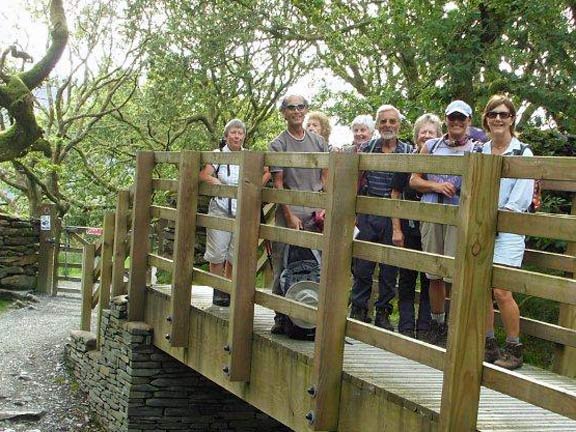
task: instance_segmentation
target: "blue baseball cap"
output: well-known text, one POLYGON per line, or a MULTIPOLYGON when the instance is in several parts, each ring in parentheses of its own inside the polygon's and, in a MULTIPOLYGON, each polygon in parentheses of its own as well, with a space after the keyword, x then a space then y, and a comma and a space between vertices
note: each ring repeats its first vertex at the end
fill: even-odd
POLYGON ((448 105, 445 111, 445 115, 447 116, 455 112, 457 112, 466 115, 467 117, 471 117, 472 115, 472 109, 468 104, 461 100, 455 100, 448 105))

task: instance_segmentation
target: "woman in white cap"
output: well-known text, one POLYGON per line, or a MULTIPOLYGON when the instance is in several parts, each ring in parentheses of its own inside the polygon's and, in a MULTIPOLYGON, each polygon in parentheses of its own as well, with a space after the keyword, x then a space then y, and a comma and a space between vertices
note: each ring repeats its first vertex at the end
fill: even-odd
MULTIPOLYGON (((447 133, 441 137, 427 141, 419 153, 443 156, 460 156, 467 152, 481 150, 481 144, 469 136, 468 132, 472 116, 472 108, 465 102, 461 100, 455 100, 448 105, 445 111, 445 119, 447 127, 447 133)), ((422 194, 421 202, 458 205, 460 196, 460 189, 462 180, 460 176, 417 173, 413 173, 410 180, 410 186, 422 194)), ((441 346, 445 346, 447 335, 447 327, 445 310, 446 282, 451 283, 450 279, 444 280, 438 275, 426 274, 430 282, 429 291, 432 319, 429 336, 431 342, 441 346)), ((454 256, 456 247, 456 227, 442 224, 421 222, 422 251, 449 256, 454 256)))

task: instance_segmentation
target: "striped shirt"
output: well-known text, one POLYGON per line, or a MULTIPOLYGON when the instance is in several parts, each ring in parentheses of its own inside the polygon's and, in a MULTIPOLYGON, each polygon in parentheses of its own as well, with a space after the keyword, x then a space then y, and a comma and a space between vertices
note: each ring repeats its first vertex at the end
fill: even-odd
MULTIPOLYGON (((367 195, 372 196, 376 196, 389 198, 391 193, 391 185, 394 172, 382 171, 368 171, 365 173, 367 188, 367 195)), ((377 139, 372 149, 372 141, 363 146, 360 151, 366 153, 373 153, 377 154, 382 152, 383 139, 377 139)), ((412 147, 408 144, 398 141, 396 147, 393 153, 411 153, 412 147)))

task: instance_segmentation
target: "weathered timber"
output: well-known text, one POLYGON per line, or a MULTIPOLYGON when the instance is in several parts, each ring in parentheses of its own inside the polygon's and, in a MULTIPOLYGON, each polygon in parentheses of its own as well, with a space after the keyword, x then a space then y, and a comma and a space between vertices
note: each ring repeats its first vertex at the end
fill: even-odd
POLYGON ((466 174, 461 192, 459 211, 459 218, 463 223, 458 224, 458 243, 456 254, 451 303, 447 355, 445 363, 440 418, 440 430, 445 432, 456 431, 476 432, 476 426, 482 376, 482 364, 484 356, 485 322, 491 296, 491 275, 497 217, 497 200, 493 197, 498 196, 502 158, 497 156, 477 154, 466 154, 464 158, 466 165, 466 174))
POLYGON ((238 190, 238 195, 236 219, 234 234, 234 248, 236 252, 233 261, 232 287, 230 311, 230 321, 228 339, 228 351, 230 358, 228 373, 230 381, 241 381, 248 382, 250 378, 252 350, 252 332, 254 312, 254 299, 256 280, 258 256, 258 241, 260 224, 254 223, 260 219, 262 193, 262 177, 264 170, 264 157, 263 153, 247 152, 242 152, 238 190))

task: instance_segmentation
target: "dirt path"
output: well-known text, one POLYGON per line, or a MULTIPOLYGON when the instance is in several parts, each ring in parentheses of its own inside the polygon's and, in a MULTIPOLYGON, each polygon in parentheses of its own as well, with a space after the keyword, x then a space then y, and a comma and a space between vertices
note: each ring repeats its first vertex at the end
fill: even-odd
POLYGON ((88 407, 82 394, 78 391, 76 384, 64 366, 64 349, 70 330, 78 328, 80 312, 80 300, 68 297, 56 297, 40 296, 37 302, 23 308, 9 310, 0 314, 0 432, 99 432, 103 431, 90 417, 88 407))

